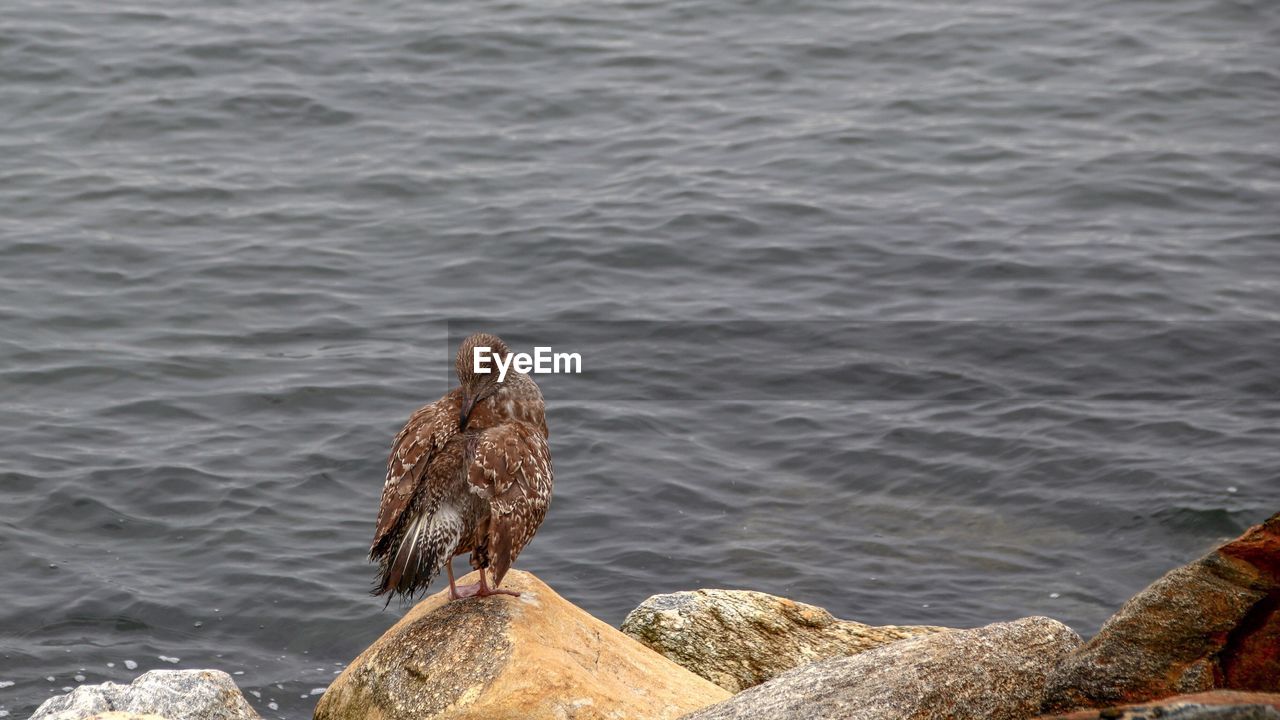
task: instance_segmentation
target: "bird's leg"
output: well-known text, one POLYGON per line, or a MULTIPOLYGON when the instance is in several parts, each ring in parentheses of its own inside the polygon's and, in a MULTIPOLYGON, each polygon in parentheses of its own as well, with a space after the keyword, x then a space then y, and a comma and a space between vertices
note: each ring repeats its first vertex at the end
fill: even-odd
POLYGON ((452 558, 449 558, 446 562, 446 566, 450 591, 450 600, 454 600, 461 599, 455 584, 455 578, 452 569, 452 558))

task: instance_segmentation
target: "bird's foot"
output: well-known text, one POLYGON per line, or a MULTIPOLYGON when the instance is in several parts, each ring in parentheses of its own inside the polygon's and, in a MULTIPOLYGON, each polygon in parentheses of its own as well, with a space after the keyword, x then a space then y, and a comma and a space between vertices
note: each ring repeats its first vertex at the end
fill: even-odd
POLYGON ((469 597, 486 597, 494 595, 509 595, 515 597, 519 597, 521 593, 517 591, 496 587, 489 587, 482 569, 479 581, 468 585, 451 586, 450 600, 454 600, 469 597))
POLYGON ((480 582, 465 585, 461 585, 451 588, 450 599, 453 600, 476 596, 480 588, 480 582))
POLYGON ((450 599, 454 600, 472 597, 486 597, 494 595, 508 595, 516 597, 520 597, 520 592, 502 588, 494 588, 478 582, 465 585, 458 585, 451 594, 450 599))

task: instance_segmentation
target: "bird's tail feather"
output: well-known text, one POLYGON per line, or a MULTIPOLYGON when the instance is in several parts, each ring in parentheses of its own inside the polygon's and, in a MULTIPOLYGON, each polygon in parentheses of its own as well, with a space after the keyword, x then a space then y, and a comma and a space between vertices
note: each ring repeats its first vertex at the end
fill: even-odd
POLYGON ((374 596, 388 593, 408 595, 429 585, 444 565, 453 555, 460 536, 460 530, 451 520, 450 513, 422 513, 413 519, 395 547, 385 558, 375 585, 374 596))

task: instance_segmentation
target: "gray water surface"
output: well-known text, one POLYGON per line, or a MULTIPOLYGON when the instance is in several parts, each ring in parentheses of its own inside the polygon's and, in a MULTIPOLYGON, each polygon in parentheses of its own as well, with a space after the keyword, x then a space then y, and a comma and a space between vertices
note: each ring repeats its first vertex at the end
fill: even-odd
POLYGON ((449 343, 474 328, 584 353, 583 375, 544 377, 556 470, 556 498, 542 530, 517 563, 611 624, 650 594, 699 587, 743 587, 783 594, 865 622, 976 625, 1040 613, 1088 634, 1147 582, 1278 509, 1280 420, 1280 3, 1224 0, 968 2, 331 2, 217 3, 11 0, 0 6, 0 679, 0 713, 24 718, 44 699, 82 682, 127 681, 149 668, 216 667, 232 672, 264 717, 308 718, 318 689, 405 610, 369 597, 368 550, 390 439, 412 410, 448 387, 449 343))

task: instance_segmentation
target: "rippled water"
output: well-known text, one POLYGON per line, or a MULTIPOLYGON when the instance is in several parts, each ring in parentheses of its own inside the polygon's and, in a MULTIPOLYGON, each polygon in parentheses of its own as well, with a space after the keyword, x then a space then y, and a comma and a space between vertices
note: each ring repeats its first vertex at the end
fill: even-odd
POLYGON ((368 549, 389 439, 413 408, 445 390, 450 339, 478 326, 584 353, 584 375, 544 378, 558 482, 550 517, 519 563, 612 624, 650 593, 709 586, 754 588, 788 595, 863 621, 973 625, 1035 613, 1056 616, 1088 635, 1134 590, 1277 509, 1280 372, 1280 4, 1259 1, 807 2, 103 3, 17 0, 0 5, 0 579, 0 712, 23 717, 45 698, 81 682, 126 681, 152 667, 218 667, 232 672, 265 717, 306 718, 329 678, 404 611, 369 597, 368 549))

